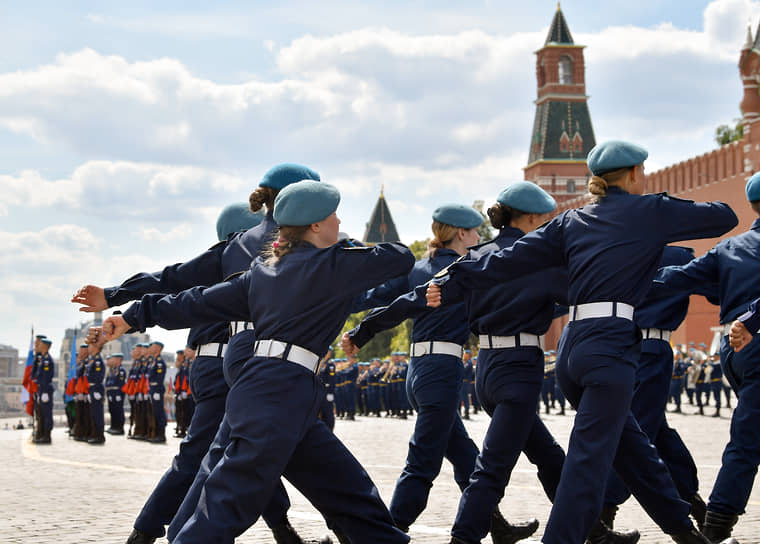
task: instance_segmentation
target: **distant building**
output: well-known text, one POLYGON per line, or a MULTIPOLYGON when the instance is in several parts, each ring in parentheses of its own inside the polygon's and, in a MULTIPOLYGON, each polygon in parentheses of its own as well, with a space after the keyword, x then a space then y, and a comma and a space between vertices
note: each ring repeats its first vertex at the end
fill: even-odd
POLYGON ((19 353, 17 349, 11 346, 0 344, 0 378, 12 378, 21 377, 23 373, 22 367, 19 363, 19 353))
POLYGON ((391 215, 387 202, 384 197, 382 188, 378 200, 369 221, 366 225, 365 233, 362 242, 369 244, 374 244, 384 242, 399 242, 400 238, 391 215))

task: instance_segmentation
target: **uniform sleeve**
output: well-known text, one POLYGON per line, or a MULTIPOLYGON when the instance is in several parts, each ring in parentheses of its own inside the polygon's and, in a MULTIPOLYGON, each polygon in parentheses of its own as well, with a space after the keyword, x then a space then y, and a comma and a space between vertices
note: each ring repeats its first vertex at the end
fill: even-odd
POLYGON ((350 313, 354 313, 378 307, 386 306, 403 294, 408 292, 410 288, 409 284, 408 275, 403 275, 392 279, 376 287, 362 293, 355 298, 350 313))
POLYGON ((744 324, 748 331, 754 335, 760 332, 760 298, 752 302, 749 306, 748 311, 737 318, 740 321, 744 324))
POLYGON ((443 303, 448 303, 448 299, 459 300, 463 297, 462 291, 491 288, 509 281, 532 273, 541 268, 561 266, 565 264, 564 250, 561 231, 564 213, 544 226, 521 237, 511 246, 495 252, 490 252, 474 260, 459 260, 437 275, 436 283, 441 285, 443 303))
POLYGON ((685 240, 720 237, 738 225, 738 218, 731 208, 723 202, 697 202, 664 196, 660 196, 659 207, 661 208, 656 215, 660 231, 666 243, 685 240))
POLYGON ((132 328, 142 331, 149 327, 157 325, 170 330, 223 321, 250 320, 250 313, 248 307, 248 287, 250 279, 250 271, 229 281, 209 287, 194 287, 175 295, 163 295, 152 294, 143 296, 140 302, 134 303, 124 312, 123 317, 132 328))
POLYGON ((358 295, 391 279, 408 274, 415 262, 414 256, 407 247, 399 243, 381 243, 369 248, 362 247, 352 248, 336 248, 338 258, 342 261, 335 269, 339 279, 354 296, 358 295))
POLYGON ((669 266, 659 269, 655 281, 662 284, 668 289, 673 291, 703 294, 707 296, 714 296, 717 292, 717 287, 719 283, 719 272, 717 248, 713 248, 704 255, 682 266, 669 266))
POLYGON ((141 272, 129 278, 120 285, 106 288, 105 295, 109 307, 121 305, 127 302, 140 299, 144 295, 152 293, 175 294, 196 286, 211 286, 224 279, 222 270, 221 257, 227 242, 220 242, 198 256, 186 262, 165 267, 162 271, 151 273, 141 272))
POLYGON ((396 298, 389 306, 373 309, 362 321, 359 325, 348 333, 352 340, 359 348, 364 345, 379 332, 392 328, 409 318, 414 318, 433 309, 426 306, 426 296, 427 284, 423 284, 412 291, 396 298))

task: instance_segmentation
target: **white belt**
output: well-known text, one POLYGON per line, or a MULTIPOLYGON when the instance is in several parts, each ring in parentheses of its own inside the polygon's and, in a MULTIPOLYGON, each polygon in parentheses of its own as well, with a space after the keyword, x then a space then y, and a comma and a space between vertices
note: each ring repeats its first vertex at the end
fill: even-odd
POLYGON ((320 357, 314 353, 306 349, 296 345, 274 340, 258 340, 254 346, 254 356, 262 357, 279 358, 298 364, 313 372, 315 372, 319 363, 320 357))
POLYGON ((219 357, 223 357, 226 351, 227 344, 215 343, 209 343, 198 347, 196 356, 204 356, 219 357))
POLYGON ((733 323, 730 323, 723 326, 722 334, 723 336, 728 335, 730 334, 731 324, 733 323))
POLYGON ((574 321, 594 318, 617 317, 627 319, 633 321, 634 307, 628 304, 617 302, 595 302, 569 306, 569 320, 574 321))
POLYGON ((230 322, 230 338, 240 332, 247 330, 253 330, 254 326, 252 322, 246 321, 238 321, 234 322, 230 322))
POLYGON ((542 340, 540 336, 526 333, 519 333, 518 335, 510 336, 479 335, 479 340, 481 349, 497 349, 512 348, 526 346, 533 346, 542 348, 542 340))
POLYGON ((668 342, 670 341, 672 331, 668 330, 653 328, 647 328, 642 330, 643 339, 659 339, 668 342))
POLYGON ((410 349, 410 353, 412 357, 419 357, 428 354, 443 354, 456 356, 461 358, 463 351, 463 346, 452 342, 436 341, 429 341, 427 342, 420 342, 412 343, 410 349))

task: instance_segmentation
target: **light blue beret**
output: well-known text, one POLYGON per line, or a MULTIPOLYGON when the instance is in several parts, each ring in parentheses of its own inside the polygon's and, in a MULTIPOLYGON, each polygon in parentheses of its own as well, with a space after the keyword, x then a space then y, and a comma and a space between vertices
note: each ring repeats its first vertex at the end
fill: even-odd
POLYGON ((229 235, 237 232, 246 230, 255 226, 262 222, 264 216, 263 212, 252 212, 248 203, 235 203, 225 207, 220 214, 217 220, 216 227, 217 234, 219 241, 226 240, 229 235))
POLYGON ((497 198, 498 202, 507 206, 513 209, 528 213, 544 214, 553 211, 556 207, 556 203, 555 199, 537 185, 531 182, 525 181, 520 181, 509 186, 501 192, 497 198))
POLYGON ((86 343, 82 343, 78 346, 81 348, 87 348, 88 346, 88 344, 86 343))
POLYGON ((52 340, 51 340, 47 338, 42 338, 40 341, 45 344, 50 345, 52 345, 52 340))
POLYGON ((484 220, 481 214, 471 207, 459 204, 446 204, 437 208, 433 213, 433 219, 438 222, 460 228, 470 229, 480 226, 484 220))
POLYGON ((258 186, 274 188, 272 189, 281 190, 285 187, 293 183, 303 180, 312 180, 319 181, 320 177, 318 173, 305 166, 289 163, 284 163, 271 168, 263 177, 258 186))
POLYGON ((162 348, 164 347, 164 343, 156 340, 157 341, 153 341, 148 345, 158 345, 162 347, 162 348))
POLYGON ((280 191, 275 200, 274 211, 274 219, 281 226, 304 226, 322 221, 336 211, 340 200, 340 192, 332 185, 311 180, 304 180, 289 185, 280 191))
POLYGON ((47 335, 39 334, 35 336, 35 338, 40 340, 47 337, 45 336, 47 335))
POLYGON ((138 343, 134 346, 136 347, 140 347, 145 348, 149 347, 150 344, 146 343, 138 343))
POLYGON ((627 142, 615 140, 611 140, 597 145, 590 151, 587 157, 587 164, 590 171, 595 175, 601 175, 605 173, 619 169, 636 166, 644 162, 648 156, 648 151, 637 145, 627 142))
POLYGON ((124 356, 122 353, 118 352, 119 353, 114 353, 108 356, 109 360, 111 358, 124 358, 124 356))
POLYGON ((745 189, 746 195, 749 201, 752 202, 760 200, 760 171, 751 176, 746 185, 745 189))

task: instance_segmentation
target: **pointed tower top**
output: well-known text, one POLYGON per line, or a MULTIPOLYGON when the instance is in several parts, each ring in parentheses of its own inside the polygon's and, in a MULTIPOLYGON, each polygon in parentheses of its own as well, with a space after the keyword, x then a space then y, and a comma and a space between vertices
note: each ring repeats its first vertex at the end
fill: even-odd
POLYGON ((754 49, 760 50, 760 22, 758 25, 758 29, 757 29, 752 47, 754 49))
POLYGON ((742 50, 752 49, 753 45, 753 39, 751 29, 751 25, 752 24, 748 23, 747 28, 747 35, 744 46, 743 46, 742 50))
POLYGON ((371 244, 386 242, 396 242, 400 241, 398 234, 387 203, 384 197, 382 187, 380 195, 371 216, 369 221, 366 226, 363 242, 371 244))
POLYGON ((566 21, 560 8, 559 2, 558 1, 557 9, 550 27, 545 44, 546 45, 554 43, 559 44, 567 44, 572 45, 574 42, 566 21))

